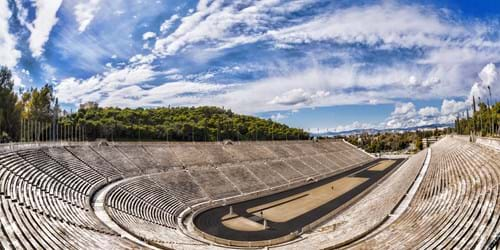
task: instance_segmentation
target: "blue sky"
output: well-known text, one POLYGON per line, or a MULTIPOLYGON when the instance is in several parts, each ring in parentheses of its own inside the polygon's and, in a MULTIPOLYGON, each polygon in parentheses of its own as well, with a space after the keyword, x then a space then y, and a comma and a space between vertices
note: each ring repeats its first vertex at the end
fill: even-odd
POLYGON ((53 84, 60 101, 68 109, 76 109, 79 103, 95 100, 102 106, 137 107, 217 105, 242 113, 256 115, 306 129, 338 131, 359 128, 393 128, 449 122, 470 107, 472 96, 486 98, 486 87, 491 86, 496 97, 500 94, 498 67, 500 63, 500 3, 494 0, 474 1, 383 1, 265 0, 261 1, 243 0, 232 1, 214 0, 192 1, 150 0, 50 0, 3 0, 0 4, 0 64, 13 68, 17 86, 26 88, 40 86, 46 83, 53 84))

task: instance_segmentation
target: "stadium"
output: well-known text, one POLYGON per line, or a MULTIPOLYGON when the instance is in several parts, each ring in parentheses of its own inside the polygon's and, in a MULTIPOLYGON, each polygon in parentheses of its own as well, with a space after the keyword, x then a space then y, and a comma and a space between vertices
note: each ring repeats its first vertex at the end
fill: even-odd
POLYGON ((84 143, 80 142, 52 143, 4 147, 0 157, 1 175, 1 244, 4 249, 212 249, 239 248, 300 249, 367 248, 432 248, 439 247, 469 249, 495 249, 500 229, 499 196, 500 162, 497 141, 478 138, 477 143, 470 143, 466 137, 448 136, 407 159, 378 159, 342 140, 270 142, 210 143, 84 143))

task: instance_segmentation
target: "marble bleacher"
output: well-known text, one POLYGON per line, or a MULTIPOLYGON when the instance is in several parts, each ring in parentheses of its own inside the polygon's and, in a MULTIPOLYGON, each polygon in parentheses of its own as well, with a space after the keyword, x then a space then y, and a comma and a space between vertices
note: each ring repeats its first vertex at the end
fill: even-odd
POLYGON ((94 151, 98 154, 107 162, 119 170, 122 174, 127 175, 138 175, 143 171, 139 167, 135 166, 124 154, 113 146, 93 146, 89 148, 94 151))
POLYGON ((91 182, 83 181, 81 176, 50 157, 43 150, 30 150, 0 155, 1 177, 1 187, 0 196, 2 203, 2 208, 0 212, 0 220, 2 224, 3 232, 0 243, 4 249, 47 249, 56 248, 65 249, 73 247, 92 249, 99 249, 104 246, 114 245, 125 247, 133 246, 127 241, 123 240, 102 224, 90 210, 88 200, 89 196, 88 189, 91 182))
POLYGON ((244 164, 230 164, 232 165, 219 167, 219 169, 228 179, 232 181, 242 193, 250 193, 256 191, 262 190, 266 188, 266 185, 247 169, 244 164))
POLYGON ((359 243, 352 246, 352 248, 363 248, 372 247, 388 249, 415 248, 433 249, 438 248, 461 249, 485 249, 499 233, 500 205, 500 184, 500 169, 499 152, 468 142, 448 137, 432 145, 432 156, 427 173, 407 210, 393 223, 373 236, 359 243))
POLYGON ((286 189, 291 182, 304 182, 310 177, 332 174, 342 166, 347 169, 367 161, 366 155, 340 141, 332 143, 287 142, 238 143, 233 145, 176 143, 168 144, 144 144, 118 143, 111 145, 79 145, 43 147, 0 154, 0 197, 2 204, 0 211, 0 243, 4 249, 69 249, 96 249, 109 248, 128 249, 136 247, 132 242, 122 238, 99 220, 91 208, 92 197, 97 189, 111 181, 130 177, 107 193, 105 205, 109 214, 114 221, 137 236, 168 247, 181 248, 201 245, 179 231, 176 219, 181 212, 203 202, 245 195, 273 188, 286 189), (163 230, 163 234, 151 236, 159 230, 163 230))
POLYGON ((166 170, 182 167, 182 164, 175 154, 171 149, 167 147, 151 146, 144 146, 144 148, 158 163, 159 168, 166 170))
POLYGON ((122 152, 133 164, 133 165, 138 167, 143 173, 153 172, 157 171, 159 165, 155 158, 147 152, 143 146, 139 145, 120 145, 114 147, 118 149, 118 150, 122 152))
POLYGON ((285 178, 275 172, 275 171, 265 164, 250 162, 246 164, 248 170, 251 172, 259 179, 269 187, 271 188, 273 187, 277 187, 282 185, 286 185, 288 182, 285 178))
POLYGON ((77 158, 94 169, 105 177, 109 179, 115 179, 123 174, 123 172, 104 159, 101 155, 94 151, 91 147, 85 146, 70 146, 65 148, 73 154, 75 158, 77 158))
POLYGON ((238 195, 243 194, 238 189, 235 184, 230 181, 226 176, 217 169, 209 167, 201 167, 199 168, 194 168, 189 171, 195 182, 199 184, 201 187, 208 195, 211 199, 215 200, 238 195))

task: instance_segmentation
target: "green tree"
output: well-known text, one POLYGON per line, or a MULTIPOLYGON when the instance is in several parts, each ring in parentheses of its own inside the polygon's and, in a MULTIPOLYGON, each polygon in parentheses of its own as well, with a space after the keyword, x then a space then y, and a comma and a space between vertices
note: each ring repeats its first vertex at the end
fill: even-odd
POLYGON ((12 77, 12 73, 9 69, 5 67, 1 67, 0 70, 0 140, 3 141, 17 140, 19 133, 18 129, 20 122, 20 112, 22 107, 18 103, 18 99, 13 89, 14 85, 14 81, 12 77))
POLYGON ((30 91, 23 94, 24 109, 23 116, 26 120, 27 119, 39 122, 50 122, 52 119, 53 114, 54 116, 52 105, 54 101, 53 88, 47 84, 40 89, 35 88, 30 91))
POLYGON ((417 138, 416 142, 415 140, 415 145, 418 150, 422 150, 423 149, 423 145, 422 140, 421 138, 417 138))

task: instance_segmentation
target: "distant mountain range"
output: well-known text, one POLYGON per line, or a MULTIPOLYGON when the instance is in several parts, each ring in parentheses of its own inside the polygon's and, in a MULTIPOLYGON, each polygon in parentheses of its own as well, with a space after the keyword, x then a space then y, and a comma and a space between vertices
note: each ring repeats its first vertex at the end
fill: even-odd
POLYGON ((418 130, 432 130, 437 129, 451 128, 455 127, 453 123, 447 124, 436 124, 420 126, 404 128, 379 129, 357 129, 345 131, 331 132, 309 133, 313 136, 326 136, 330 137, 339 136, 344 136, 360 134, 366 133, 371 134, 390 132, 394 133, 405 132, 410 132, 418 130))

